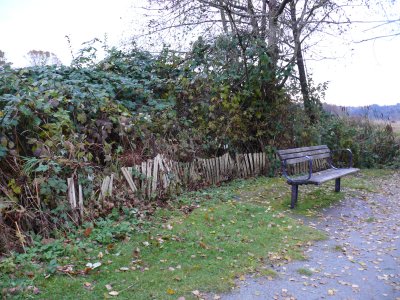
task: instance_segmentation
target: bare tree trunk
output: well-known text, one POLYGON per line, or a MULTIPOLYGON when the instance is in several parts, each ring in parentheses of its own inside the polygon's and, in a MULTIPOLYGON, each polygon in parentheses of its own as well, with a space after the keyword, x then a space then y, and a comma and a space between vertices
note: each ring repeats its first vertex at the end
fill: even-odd
POLYGON ((277 75, 279 55, 279 51, 278 42, 279 44, 278 35, 279 28, 278 21, 279 15, 282 13, 285 5, 292 0, 285 0, 278 4, 277 0, 271 0, 266 2, 269 8, 268 17, 268 36, 267 40, 268 40, 267 54, 269 58, 268 66, 268 70, 270 73, 270 79, 266 82, 262 84, 262 96, 266 102, 271 103, 275 103, 277 99, 278 93, 277 75))
MULTIPOLYGON (((220 12, 222 24, 224 33, 227 34, 229 33, 227 22, 224 10, 221 8, 220 7, 220 12)), ((219 0, 220 5, 222 6, 223 4, 222 0, 219 0)))
POLYGON ((268 4, 269 8, 269 14, 268 19, 269 23, 268 42, 268 53, 270 61, 270 65, 273 78, 275 78, 279 53, 278 42, 278 14, 277 16, 278 9, 278 5, 276 0, 270 0, 268 4))
POLYGON ((294 41, 296 62, 298 68, 300 85, 305 111, 310 120, 312 124, 316 122, 316 117, 312 101, 310 96, 305 67, 300 38, 300 34, 301 34, 296 16, 296 7, 294 2, 290 2, 290 10, 292 25, 292 29, 294 41))
POLYGON ((252 36, 258 38, 259 36, 259 28, 256 15, 255 16, 254 6, 252 2, 252 0, 248 0, 248 7, 247 5, 248 12, 250 16, 250 21, 252 28, 252 36))
POLYGON ((266 23, 267 17, 267 0, 262 0, 262 9, 261 14, 262 12, 261 21, 261 36, 264 40, 266 37, 266 23))

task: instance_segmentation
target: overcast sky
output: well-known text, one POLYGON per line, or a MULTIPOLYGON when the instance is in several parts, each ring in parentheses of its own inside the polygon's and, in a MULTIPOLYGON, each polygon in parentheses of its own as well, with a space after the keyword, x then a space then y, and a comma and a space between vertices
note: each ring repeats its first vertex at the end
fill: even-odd
MULTIPOLYGON (((70 62, 71 56, 65 36, 69 35, 74 51, 78 50, 82 43, 97 37, 101 39, 107 34, 109 44, 118 46, 121 40, 126 40, 132 35, 134 24, 141 23, 141 13, 136 7, 141 5, 142 0, 30 0, 0 0, 0 49, 6 53, 6 58, 17 67, 27 65, 25 55, 30 50, 45 50, 55 53, 65 65, 70 62)), ((400 103, 400 61, 399 57, 400 49, 400 36, 393 38, 380 39, 373 41, 356 44, 346 44, 341 37, 325 39, 319 49, 336 58, 320 61, 308 60, 307 65, 308 72, 312 73, 315 82, 330 81, 325 101, 332 104, 352 106, 361 106, 375 104, 383 105, 400 103)), ((375 31, 365 31, 365 26, 350 34, 353 40, 359 40, 370 34, 374 37, 375 31)), ((380 16, 371 16, 376 19, 380 16)), ((400 10, 400 5, 395 8, 400 10)))

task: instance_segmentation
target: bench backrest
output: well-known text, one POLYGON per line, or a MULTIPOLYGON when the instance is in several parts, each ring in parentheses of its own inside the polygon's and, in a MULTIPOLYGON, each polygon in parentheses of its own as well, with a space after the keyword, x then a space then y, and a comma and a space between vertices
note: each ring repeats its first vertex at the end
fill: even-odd
POLYGON ((292 164, 296 164, 308 161, 308 158, 304 157, 307 156, 313 160, 328 159, 331 155, 330 149, 325 145, 320 145, 316 146, 296 148, 282 150, 278 150, 277 153, 282 162, 283 161, 286 160, 286 164, 288 165, 292 164))

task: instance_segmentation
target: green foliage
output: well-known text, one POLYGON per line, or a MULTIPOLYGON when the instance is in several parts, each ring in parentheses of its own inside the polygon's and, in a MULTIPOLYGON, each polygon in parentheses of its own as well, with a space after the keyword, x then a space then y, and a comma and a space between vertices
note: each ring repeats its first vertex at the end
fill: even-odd
POLYGON ((113 243, 130 237, 139 231, 144 231, 144 227, 148 227, 148 222, 140 218, 136 210, 125 210, 126 217, 120 218, 117 210, 106 219, 100 218, 92 223, 87 223, 83 225, 83 229, 76 228, 68 234, 68 238, 64 238, 66 232, 57 231, 55 235, 58 239, 44 239, 39 235, 31 234, 33 241, 32 245, 26 249, 25 253, 17 253, 5 258, 0 261, 0 271, 5 274, 14 273, 17 268, 34 268, 40 265, 46 266, 47 272, 54 273, 60 264, 67 263, 70 258, 74 256, 79 257, 100 247, 104 247, 108 246, 109 250, 113 247, 113 243))

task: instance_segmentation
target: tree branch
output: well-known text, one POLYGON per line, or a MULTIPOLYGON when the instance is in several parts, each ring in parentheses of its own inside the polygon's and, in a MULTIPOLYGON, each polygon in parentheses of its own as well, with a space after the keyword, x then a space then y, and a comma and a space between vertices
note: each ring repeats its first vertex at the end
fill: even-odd
POLYGON ((388 35, 375 36, 375 37, 365 39, 358 41, 353 41, 356 43, 361 43, 369 41, 374 40, 385 38, 393 37, 398 36, 400 36, 400 32, 399 32, 397 33, 396 33, 388 35))

